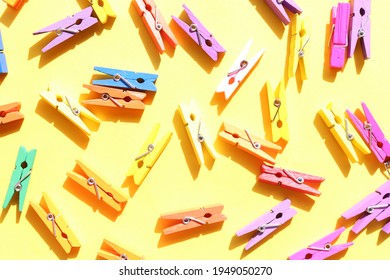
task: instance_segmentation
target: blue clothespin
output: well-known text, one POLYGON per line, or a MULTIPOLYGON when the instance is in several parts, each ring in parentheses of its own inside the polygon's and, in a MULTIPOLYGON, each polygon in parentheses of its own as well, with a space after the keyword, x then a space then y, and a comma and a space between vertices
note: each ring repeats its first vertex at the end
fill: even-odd
POLYGON ((1 34, 1 30, 0 32, 0 73, 8 73, 8 70, 6 60, 4 52, 3 54, 4 48, 1 34))
POLYGON ((139 90, 156 92, 157 90, 155 83, 158 76, 157 74, 153 74, 138 72, 129 71, 109 68, 95 66, 94 69, 95 70, 111 76, 113 77, 111 79, 95 80, 92 81, 92 84, 97 85, 122 88, 139 90))

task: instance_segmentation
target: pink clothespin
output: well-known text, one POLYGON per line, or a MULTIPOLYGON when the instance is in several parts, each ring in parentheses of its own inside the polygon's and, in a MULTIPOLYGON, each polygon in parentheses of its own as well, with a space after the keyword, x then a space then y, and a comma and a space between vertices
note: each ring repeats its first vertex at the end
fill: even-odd
MULTIPOLYGON (((346 219, 349 219, 359 215, 359 217, 352 228, 352 231, 357 234, 367 226, 371 222, 375 219, 378 221, 381 221, 390 217, 390 180, 389 180, 378 188, 376 191, 370 194, 361 201, 341 215, 346 219)), ((390 233, 390 222, 388 222, 381 230, 388 234, 390 233)))
POLYGON ((290 260, 323 260, 342 251, 347 249, 355 243, 349 242, 342 244, 336 245, 332 245, 333 242, 337 240, 337 239, 345 229, 345 227, 341 227, 330 234, 326 236, 312 244, 307 248, 303 249, 289 257, 290 260))
POLYGON ((311 195, 320 196, 321 192, 307 185, 314 182, 321 182, 325 180, 325 178, 320 177, 298 172, 280 168, 273 167, 263 164, 261 167, 261 173, 258 177, 259 181, 275 185, 278 185, 285 188, 304 193, 311 195))
POLYGON ((236 232, 236 236, 241 236, 248 233, 254 232, 256 233, 250 240, 245 247, 246 250, 248 250, 253 246, 259 242, 278 228, 286 222, 293 218, 297 213, 296 209, 290 208, 291 202, 288 198, 279 204, 273 208, 267 213, 259 217, 255 220, 243 228, 236 232))
POLYGON ((39 30, 32 34, 35 35, 50 32, 56 32, 57 37, 54 39, 42 49, 42 52, 45 52, 65 41, 77 34, 92 26, 98 22, 97 18, 91 16, 93 10, 91 5, 83 10, 73 15, 66 18, 46 27, 39 30))
POLYGON ((289 9, 292 13, 296 13, 300 14, 302 13, 302 9, 292 0, 265 0, 265 1, 268 5, 282 22, 284 23, 282 24, 288 25, 290 22, 290 20, 285 9, 289 9))
POLYGON ((390 177, 390 144, 369 110, 366 104, 362 101, 362 106, 366 120, 364 123, 355 116, 352 112, 347 109, 346 111, 350 119, 354 126, 370 149, 375 155, 379 162, 384 163, 387 171, 390 177))
POLYGON ((184 22, 180 19, 172 15, 173 20, 202 48, 213 61, 217 61, 218 57, 218 53, 222 53, 226 51, 218 42, 215 38, 202 24, 195 16, 186 5, 182 5, 191 22, 190 25, 184 22))
POLYGON ((358 40, 361 39, 361 43, 363 54, 364 59, 370 59, 370 22, 371 4, 371 0, 351 0, 352 10, 351 24, 350 28, 348 58, 352 57, 355 51, 356 45, 358 40))
POLYGON ((348 45, 348 36, 350 16, 350 3, 338 3, 338 6, 332 8, 332 26, 330 46, 331 50, 330 55, 330 68, 342 69, 345 64, 345 58, 346 48, 348 45))

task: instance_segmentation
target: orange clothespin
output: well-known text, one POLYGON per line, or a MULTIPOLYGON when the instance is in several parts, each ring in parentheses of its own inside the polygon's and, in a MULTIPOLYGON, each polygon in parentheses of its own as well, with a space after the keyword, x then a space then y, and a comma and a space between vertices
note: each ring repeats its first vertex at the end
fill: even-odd
POLYGON ((30 205, 40 218, 45 225, 54 236, 57 241, 68 255, 72 249, 81 247, 80 243, 70 227, 69 226, 64 217, 46 193, 42 193, 42 198, 39 204, 30 201, 30 205))
POLYGON ((92 194, 96 195, 99 201, 104 203, 118 212, 122 210, 127 199, 121 192, 112 187, 110 183, 95 172, 85 163, 81 160, 76 160, 76 164, 83 170, 80 174, 74 171, 67 172, 67 176, 82 186, 88 191, 92 194))
POLYGON ((144 257, 134 253, 124 248, 124 246, 116 244, 104 238, 102 246, 98 253, 98 256, 104 259, 109 260, 140 260, 144 259, 144 257))
POLYGON ((24 1, 25 0, 2 0, 6 3, 7 3, 8 6, 10 6, 15 9, 18 9, 24 1))
POLYGON ((19 112, 21 107, 21 103, 19 102, 14 102, 12 103, 0 106, 0 124, 5 124, 16 121, 25 119, 23 114, 19 112))
POLYGON ((164 235, 170 234, 186 230, 195 228, 209 224, 212 224, 225 221, 227 218, 221 212, 224 207, 222 204, 215 204, 197 209, 193 209, 176 212, 173 212, 161 215, 161 219, 177 220, 179 223, 170 227, 164 229, 163 232, 164 235))

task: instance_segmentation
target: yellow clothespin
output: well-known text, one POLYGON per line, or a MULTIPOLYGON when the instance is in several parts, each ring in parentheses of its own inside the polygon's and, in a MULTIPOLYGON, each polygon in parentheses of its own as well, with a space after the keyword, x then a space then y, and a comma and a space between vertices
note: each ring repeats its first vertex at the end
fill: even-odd
POLYGON ((329 103, 326 108, 322 108, 318 113, 322 118, 334 137, 349 159, 353 162, 357 162, 358 158, 357 154, 354 148, 354 146, 358 149, 365 155, 370 154, 370 150, 365 143, 360 137, 352 124, 349 121, 346 117, 342 117, 338 115, 333 111, 332 107, 332 103, 329 103))
POLYGON ((53 235, 57 241, 68 255, 73 248, 79 248, 81 246, 77 238, 69 226, 61 212, 57 208, 47 194, 43 192, 42 198, 39 204, 29 201, 32 208, 38 215, 42 221, 53 235))
POLYGON ((92 7, 95 12, 96 15, 101 23, 104 24, 107 22, 108 17, 113 17, 115 18, 116 16, 115 12, 114 12, 109 3, 108 0, 90 0, 92 7))
POLYGON ((285 94, 285 87, 283 79, 282 79, 279 84, 277 89, 274 92, 269 81, 267 81, 267 90, 268 102, 270 114, 271 125, 272 137, 272 141, 276 142, 282 139, 289 142, 289 129, 287 119, 286 97, 285 94))
POLYGON ((118 245, 104 238, 102 246, 98 253, 98 256, 104 259, 109 260, 140 260, 144 259, 144 257, 134 253, 126 249, 125 250, 123 245, 118 245))
POLYGON ((158 142, 155 141, 160 128, 160 124, 156 124, 141 149, 138 156, 136 157, 127 174, 127 176, 134 176, 134 181, 136 185, 140 185, 143 181, 171 139, 172 132, 167 132, 162 139, 158 142))
POLYGON ((204 160, 202 148, 202 144, 204 145, 213 159, 217 159, 217 154, 213 146, 211 137, 209 135, 207 130, 206 125, 203 121, 200 112, 196 103, 193 98, 188 105, 182 103, 179 107, 179 111, 185 126, 186 126, 186 130, 195 153, 197 160, 200 165, 204 164, 204 160))
POLYGON ((297 14, 292 15, 291 28, 290 54, 289 58, 288 71, 288 78, 294 77, 296 71, 299 66, 302 80, 307 80, 309 75, 308 74, 309 48, 309 44, 311 33, 311 21, 309 17, 302 18, 297 14))

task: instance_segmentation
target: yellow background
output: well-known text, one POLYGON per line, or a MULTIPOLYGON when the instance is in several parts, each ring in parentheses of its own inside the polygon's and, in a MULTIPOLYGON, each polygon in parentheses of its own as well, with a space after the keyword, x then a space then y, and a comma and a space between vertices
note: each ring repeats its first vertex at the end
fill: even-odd
MULTIPOLYGON (((20 100, 25 119, 20 127, 0 127, 1 144, 0 169, 0 198, 5 196, 20 144, 38 150, 22 215, 17 215, 16 199, 0 216, 0 259, 95 259, 104 238, 108 237, 150 259, 284 259, 343 225, 348 228, 337 241, 341 244, 347 240, 352 223, 339 220, 340 215, 387 180, 382 166, 373 155, 360 156, 360 162, 351 164, 317 113, 320 108, 333 101, 341 113, 347 108, 355 111, 364 100, 385 133, 390 136, 388 112, 388 69, 390 54, 388 3, 374 1, 371 14, 372 32, 372 58, 364 62, 359 46, 354 57, 348 61, 344 71, 338 73, 328 68, 328 50, 330 11, 337 1, 297 1, 304 11, 302 15, 312 17, 312 33, 309 45, 310 49, 309 80, 302 83, 299 78, 286 79, 289 28, 284 26, 262 0, 242 0, 184 1, 227 50, 223 58, 215 64, 169 17, 183 14, 182 1, 156 1, 180 43, 175 50, 169 47, 165 54, 159 55, 131 1, 110 1, 118 17, 104 25, 98 24, 44 54, 39 50, 51 40, 51 35, 32 35, 32 33, 88 6, 88 1, 30 0, 16 11, 1 3, 0 21, 9 74, 1 79, 0 105, 20 100), (94 66, 100 66, 159 74, 156 94, 150 94, 144 113, 129 112, 108 114, 96 107, 91 109, 102 121, 89 138, 41 99, 39 93, 47 88, 49 82, 54 82, 66 93, 80 99, 89 91, 81 87, 95 75, 94 66), (265 122, 265 82, 269 79, 274 89, 281 78, 285 78, 291 140, 276 158, 277 166, 327 178, 318 189, 323 193, 320 197, 313 197, 258 182, 261 161, 221 141, 217 136, 224 120, 271 140, 269 121, 265 122), (84 195, 66 178, 66 172, 75 168, 75 158, 85 158, 87 162, 130 197, 120 216, 99 210, 94 197, 84 195), (159 218, 162 213, 207 205, 222 202, 227 220, 222 224, 163 238, 159 218), (235 237, 235 232, 286 198, 291 199, 292 205, 298 212, 290 224, 249 252, 243 251, 249 236, 235 237), (82 244, 80 250, 67 256, 29 206, 29 200, 38 202, 43 191, 48 193, 71 225, 82 244), (220 157, 215 162, 206 154, 206 165, 199 168, 178 111, 179 102, 187 103, 195 97, 220 157), (141 186, 137 188, 124 176, 152 128, 157 122, 161 123, 160 135, 173 130, 172 139, 141 186), (221 94, 214 93, 216 87, 250 38, 254 39, 249 56, 261 48, 267 49, 258 66, 230 101, 226 102, 221 94)), ((356 243, 344 254, 339 254, 335 259, 389 259, 390 244, 386 235, 380 232, 381 223, 374 222, 352 241, 356 243)))

